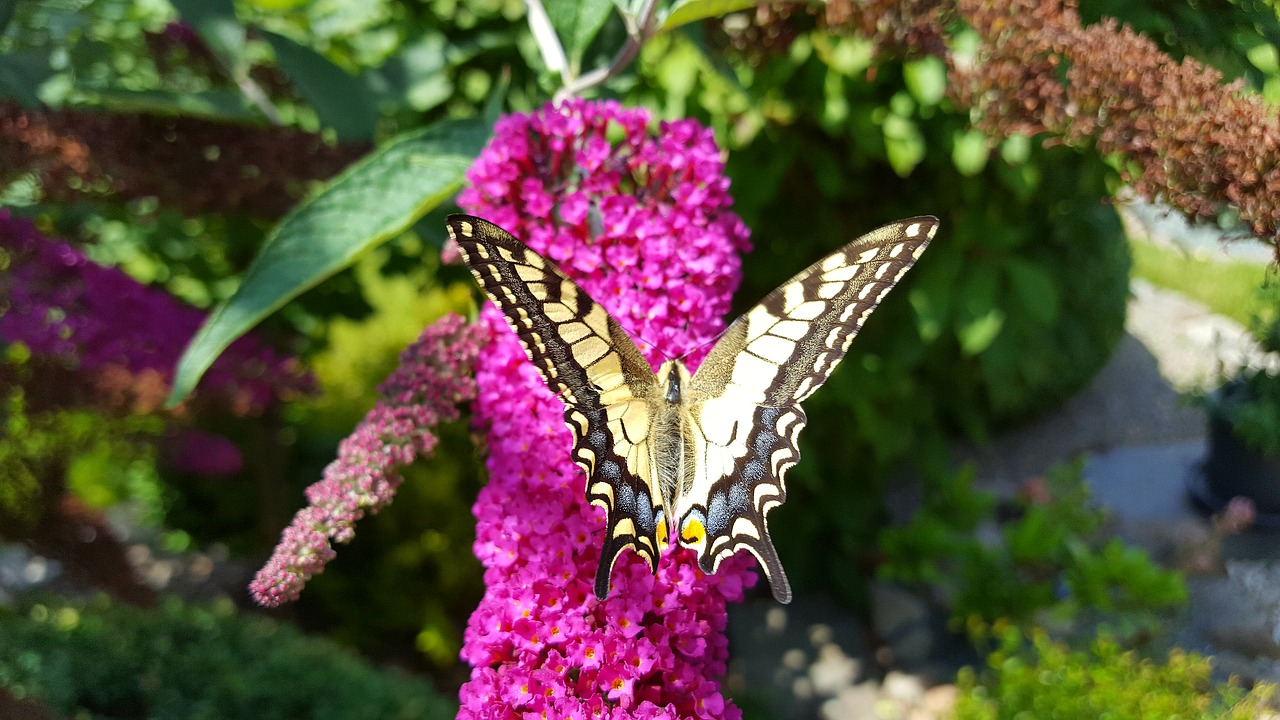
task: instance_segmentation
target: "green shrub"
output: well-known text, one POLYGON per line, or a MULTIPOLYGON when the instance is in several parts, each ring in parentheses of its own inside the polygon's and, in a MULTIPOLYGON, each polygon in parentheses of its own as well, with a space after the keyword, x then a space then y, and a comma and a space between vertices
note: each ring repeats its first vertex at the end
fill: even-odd
POLYGON ((998 541, 984 540, 975 532, 980 525, 996 520, 994 495, 973 491, 971 470, 928 485, 925 503, 907 525, 883 531, 879 544, 886 557, 879 574, 897 581, 928 586, 949 605, 955 620, 976 628, 1003 621, 1025 626, 1050 614, 1060 621, 1070 621, 1082 612, 1103 613, 1127 629, 1154 628, 1162 612, 1185 602, 1186 590, 1180 575, 1156 567, 1144 551, 1101 536, 1102 512, 1090 506, 1087 489, 1080 478, 1082 463, 1054 468, 1046 475, 1041 498, 1020 498, 1012 509, 1014 517, 999 525, 998 541))
POLYGON ((59 714, 86 720, 130 719, 169 720, 362 720, 409 720, 452 717, 456 708, 436 695, 428 683, 397 673, 380 671, 330 642, 304 637, 291 627, 259 617, 238 616, 228 601, 205 607, 186 606, 173 599, 154 611, 113 604, 101 597, 82 604, 26 602, 14 609, 0 610, 0 687, 16 697, 37 697, 59 714))
POLYGON ((1171 650, 1163 665, 1125 650, 1107 634, 1099 635, 1088 650, 1072 650, 1065 645, 1051 640, 1042 631, 1034 634, 1029 648, 1018 631, 1009 628, 1003 633, 1001 647, 988 657, 988 671, 980 675, 967 668, 959 673, 959 691, 954 720, 1023 720, 1027 718, 1052 718, 1056 720, 1160 720, 1204 718, 1243 720, 1261 717, 1276 688, 1261 684, 1246 692, 1234 683, 1213 683, 1210 660, 1178 649, 1171 650))

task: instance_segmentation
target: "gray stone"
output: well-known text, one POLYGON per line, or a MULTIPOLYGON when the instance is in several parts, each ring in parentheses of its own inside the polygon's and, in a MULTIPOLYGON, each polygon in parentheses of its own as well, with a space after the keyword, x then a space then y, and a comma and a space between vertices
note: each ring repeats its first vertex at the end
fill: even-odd
POLYGON ((908 704, 918 704, 923 700, 925 692, 925 686, 919 677, 894 670, 887 673, 882 683, 882 691, 885 695, 908 704))
POLYGON ((876 631, 887 644, 891 655, 891 664, 912 667, 925 663, 934 651, 937 625, 926 603, 913 593, 893 583, 882 580, 873 580, 870 584, 870 592, 872 620, 876 631))
POLYGON ((754 703, 768 707, 772 717, 799 720, 817 718, 823 703, 838 696, 847 689, 867 680, 866 674, 873 665, 868 647, 857 619, 852 613, 828 599, 810 596, 797 596, 790 605, 782 606, 770 599, 754 601, 730 608, 728 632, 732 657, 726 683, 732 695, 749 694, 754 703))
POLYGON ((880 697, 879 688, 874 682, 865 682, 843 688, 837 696, 824 702, 821 707, 820 717, 824 720, 877 720, 876 705, 880 697))

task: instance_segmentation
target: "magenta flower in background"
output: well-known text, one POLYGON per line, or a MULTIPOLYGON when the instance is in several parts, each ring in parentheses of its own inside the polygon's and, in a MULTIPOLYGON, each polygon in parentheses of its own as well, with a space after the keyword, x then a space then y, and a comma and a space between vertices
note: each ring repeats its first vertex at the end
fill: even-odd
MULTIPOLYGON (((585 478, 570 458, 571 436, 563 421, 563 404, 548 391, 495 308, 488 306, 482 316, 495 338, 477 362, 478 393, 473 412, 487 442, 489 481, 474 505, 477 522, 476 554, 485 567, 486 594, 470 620, 462 655, 474 668, 462 690, 460 718, 558 717, 575 718, 737 718, 741 713, 724 699, 717 682, 727 662, 726 606, 757 580, 747 553, 724 562, 716 576, 705 576, 685 548, 667 552, 654 576, 640 556, 624 551, 614 569, 609 599, 599 602, 591 591, 606 517, 585 500, 585 478)), ((554 261, 633 333, 651 363, 700 348, 717 336, 740 276, 740 251, 748 248, 746 227, 731 211, 720 153, 709 130, 692 121, 665 122, 650 136, 648 113, 611 104, 575 100, 499 121, 493 138, 468 175, 471 185, 458 200, 463 209, 499 224, 554 261)))
MULTIPOLYGON (((0 266, 7 266, 0 276, 0 342, 25 344, 34 355, 59 359, 84 374, 119 381, 153 385, 158 402, 168 390, 178 358, 203 321, 206 313, 182 303, 164 290, 143 285, 117 268, 101 266, 89 260, 81 250, 63 241, 45 237, 30 220, 15 218, 9 210, 0 208, 0 266)), ((308 390, 312 380, 301 372, 297 360, 274 350, 247 334, 231 345, 210 368, 199 388, 238 414, 254 414, 286 397, 308 390)))
POLYGON ((349 542, 354 534, 354 523, 367 513, 375 513, 390 502, 400 482, 397 469, 432 454, 437 442, 433 427, 459 417, 458 406, 476 397, 473 365, 488 336, 486 327, 466 324, 456 315, 448 315, 431 325, 401 355, 398 369, 378 387, 381 398, 352 434, 340 443, 337 459, 327 466, 321 480, 306 489, 309 505, 297 513, 266 565, 259 571, 249 589, 257 602, 270 608, 296 599, 307 581, 335 556, 330 542, 349 542))

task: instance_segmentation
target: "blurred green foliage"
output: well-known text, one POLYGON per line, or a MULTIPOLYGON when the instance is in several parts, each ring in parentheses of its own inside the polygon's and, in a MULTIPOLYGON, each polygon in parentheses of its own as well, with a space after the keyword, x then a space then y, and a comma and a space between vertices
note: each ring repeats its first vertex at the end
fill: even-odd
POLYGON ((245 718, 292 720, 412 720, 453 717, 455 707, 435 694, 429 684, 396 672, 379 671, 332 642, 307 638, 291 627, 258 617, 239 615, 228 601, 205 607, 187 606, 170 599, 157 611, 117 605, 100 596, 85 602, 25 600, 12 608, 0 608, 0 687, 16 697, 36 697, 62 716, 99 720, 130 717, 154 720, 239 720, 245 718))
MULTIPOLYGON (((804 265, 881 222, 926 212, 942 216, 942 231, 922 260, 866 327, 844 367, 808 405, 805 460, 791 473, 789 506, 772 517, 776 541, 798 587, 822 585, 859 593, 854 567, 870 574, 878 561, 884 479, 907 463, 922 471, 929 492, 924 510, 909 527, 884 534, 887 575, 939 585, 961 616, 1026 618, 1045 608, 1142 609, 1178 602, 1181 586, 1132 551, 1095 540, 1096 516, 1071 510, 1075 490, 1045 506, 1025 505, 992 549, 974 541, 973 529, 990 516, 992 502, 945 468, 947 433, 977 436, 1053 408, 1088 381, 1106 360, 1122 331, 1129 261, 1109 196, 1116 173, 1086 148, 1044 147, 1039 138, 984 138, 947 99, 945 67, 937 59, 878 60, 870 42, 830 32, 799 11, 788 22, 789 43, 734 52, 721 22, 690 24, 647 43, 634 74, 615 79, 601 94, 654 108, 661 117, 696 117, 709 124, 727 147, 736 205, 755 238, 737 308, 744 309, 804 265)), ((248 136, 273 113, 282 123, 347 141, 377 141, 449 117, 475 116, 495 96, 513 111, 539 106, 556 87, 527 29, 520 0, 178 2, 194 28, 170 25, 180 17, 168 3, 151 0, 53 0, 21 4, 0 41, 0 92, 25 104, 191 115, 242 124, 248 136)), ((261 553, 333 454, 338 439, 364 414, 400 348, 441 311, 470 308, 469 281, 436 264, 442 213, 432 213, 407 232, 283 308, 272 327, 293 329, 322 390, 318 400, 287 407, 282 423, 241 441, 282 453, 275 478, 213 483, 165 477, 174 496, 167 521, 190 530, 198 543, 229 540, 242 553, 261 553)), ((446 428, 438 459, 409 470, 395 505, 361 524, 357 539, 308 590, 298 611, 303 624, 328 628, 350 644, 403 659, 389 639, 415 633, 418 647, 438 669, 455 658, 462 618, 474 604, 480 574, 469 548, 477 465, 461 425, 446 428)), ((204 308, 227 298, 271 228, 236 214, 185 217, 148 199, 53 207, 22 182, 3 190, 93 253, 204 308)), ((1152 31, 1168 49, 1207 58, 1276 95, 1275 17, 1246 2, 1180 3, 1103 0, 1083 3, 1085 16, 1114 15, 1152 31)), ((575 35, 568 49, 587 68, 616 50, 619 21, 611 17, 596 40, 575 35)), ((129 493, 77 481, 76 491, 110 502, 129 493)), ((950 40, 962 55, 974 40, 960 30, 950 40)), ((5 419, 25 423, 13 396, 5 419)), ((95 463, 128 465, 116 456, 97 452, 95 463)), ((13 482, 11 502, 26 502, 22 482, 13 482)))
POLYGON ((987 672, 961 671, 954 720, 1015 720, 1032 717, 1051 717, 1057 720, 1094 720, 1105 717, 1115 720, 1166 720, 1170 718, 1240 720, 1264 716, 1276 686, 1260 683, 1247 692, 1235 683, 1215 683, 1211 676, 1210 659, 1173 649, 1163 663, 1140 657, 1103 632, 1087 650, 1076 650, 1050 639, 1044 632, 1032 632, 1029 644, 1016 628, 1006 628, 999 636, 1000 647, 989 656, 987 672))
POLYGON ((1038 622, 1051 621, 1069 626, 1078 619, 1103 615, 1129 635, 1158 629, 1159 623, 1186 601, 1186 590, 1180 574, 1158 568, 1143 551, 1101 533, 1105 513, 1091 504, 1088 490, 1081 478, 1082 460, 1073 464, 1054 467, 1011 506, 999 509, 994 493, 975 491, 971 469, 927 484, 924 504, 907 525, 885 529, 878 542, 887 559, 879 569, 881 576, 925 588, 947 606, 957 623, 979 628, 1000 622, 1026 627, 1038 622))
POLYGON ((158 473, 153 442, 164 432, 164 424, 158 418, 134 415, 110 417, 96 411, 77 407, 32 409, 24 386, 11 380, 29 373, 30 354, 21 344, 5 347, 0 364, 0 392, 0 498, 0 537, 19 538, 39 520, 43 509, 57 500, 56 494, 66 487, 92 508, 105 509, 128 504, 135 521, 154 527, 164 519, 168 492, 158 473))

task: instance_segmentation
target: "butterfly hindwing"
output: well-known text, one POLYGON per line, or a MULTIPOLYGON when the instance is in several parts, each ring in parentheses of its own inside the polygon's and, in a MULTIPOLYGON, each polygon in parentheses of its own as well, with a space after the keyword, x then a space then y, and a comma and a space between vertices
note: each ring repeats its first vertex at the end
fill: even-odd
POLYGON ((765 571, 777 601, 790 602, 791 591, 780 561, 767 533, 767 512, 787 499, 783 477, 800 456, 795 441, 806 420, 803 410, 797 405, 783 408, 758 405, 727 396, 692 404, 686 423, 686 445, 689 456, 687 484, 674 503, 673 517, 679 518, 680 542, 697 550, 700 568, 711 575, 718 571, 721 561, 743 548, 753 553, 765 571))
POLYGON ((486 295, 498 306, 548 387, 565 402, 565 421, 574 439, 573 457, 587 475, 587 498, 607 511, 607 531, 594 588, 601 599, 608 593, 610 573, 620 551, 630 546, 655 568, 665 543, 665 506, 659 484, 659 444, 653 429, 660 423, 659 383, 646 359, 618 323, 555 265, 494 224, 471 216, 453 215, 448 218, 449 232, 486 295))
POLYGON ((725 331, 694 374, 689 390, 690 410, 685 432, 689 462, 672 510, 682 543, 696 549, 702 570, 713 573, 723 559, 744 547, 761 561, 776 598, 783 603, 790 599, 790 589, 767 531, 767 512, 785 500, 785 472, 799 460, 798 437, 807 420, 799 405, 823 384, 846 353, 865 320, 920 255, 937 229, 937 218, 919 217, 888 225, 859 238, 806 269, 767 296, 725 331))

